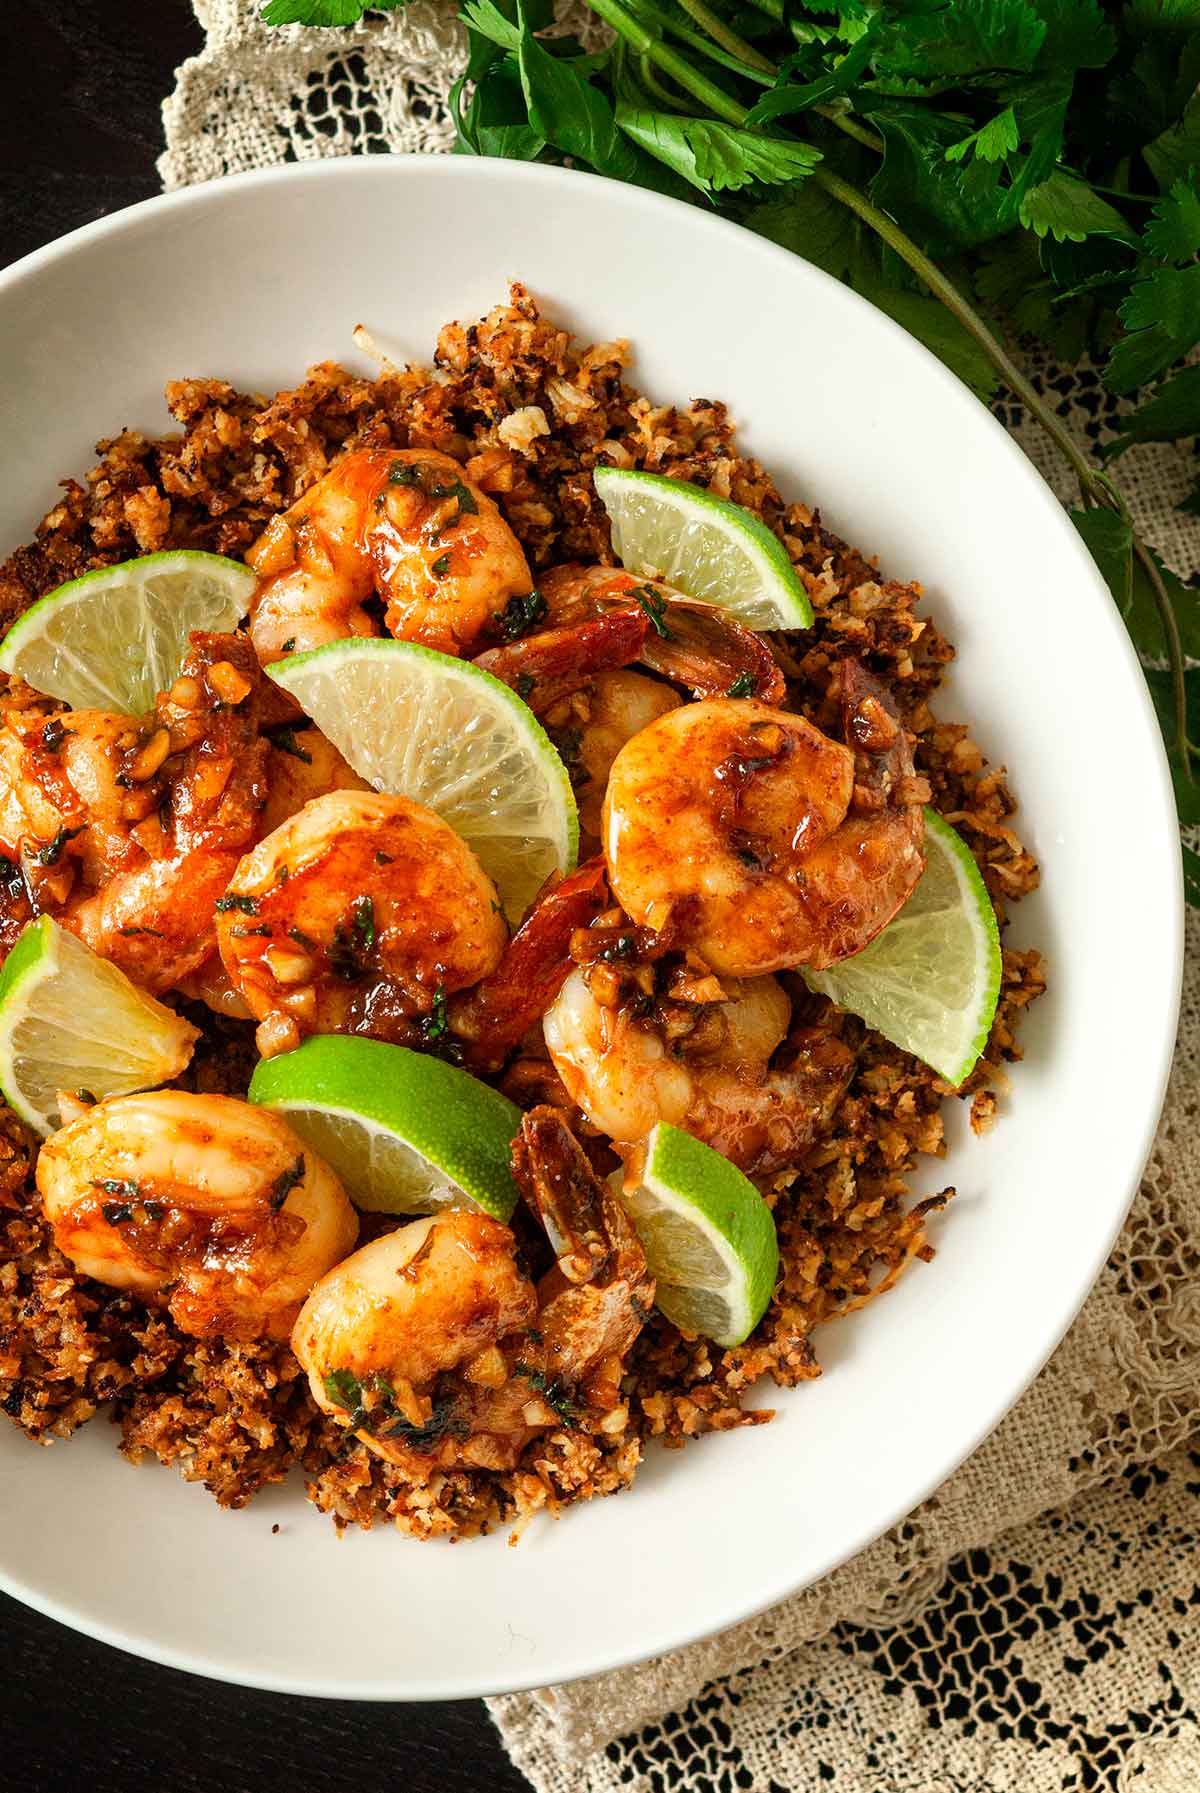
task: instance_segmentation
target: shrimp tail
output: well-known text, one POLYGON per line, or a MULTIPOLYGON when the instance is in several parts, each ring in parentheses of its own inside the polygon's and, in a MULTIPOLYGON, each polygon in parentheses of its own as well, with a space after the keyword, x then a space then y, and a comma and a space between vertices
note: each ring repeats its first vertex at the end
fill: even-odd
POLYGON ((657 1290, 638 1235, 619 1199, 597 1174, 559 1111, 541 1106, 527 1114, 513 1146, 513 1172, 524 1197, 545 1230, 557 1257, 556 1266, 541 1280, 539 1325, 547 1370, 569 1383, 583 1383, 592 1402, 611 1407, 619 1400, 620 1360, 633 1344, 649 1314, 657 1290))
POLYGON ((537 900, 509 943, 496 970, 449 1005, 449 1024, 452 1032, 465 1044, 465 1059, 477 1069, 498 1069, 511 1049, 539 1021, 554 1000, 573 966, 569 945, 575 931, 586 926, 610 902, 604 860, 597 857, 585 863, 537 900))
MULTIPOLYGON (((513 1175, 528 1205, 546 1232, 560 1269, 567 1281, 577 1285, 603 1279, 615 1252, 605 1223, 613 1200, 559 1110, 545 1104, 527 1112, 512 1146, 513 1175)), ((614 1217, 619 1233, 631 1226, 622 1212, 614 1217)))
POLYGON ((546 714, 555 704, 587 686, 601 672, 616 670, 636 660, 641 654, 649 626, 647 616, 637 607, 625 606, 592 619, 547 630, 480 654, 474 663, 517 691, 538 716, 546 714))
POLYGON ((786 681, 766 642, 727 613, 714 606, 689 602, 668 594, 662 621, 663 633, 648 634, 640 655, 641 664, 663 677, 690 690, 697 699, 733 695, 751 697, 772 705, 781 704, 786 694, 786 681))
POLYGON ((844 741, 855 755, 855 808, 881 808, 902 780, 913 776, 914 768, 911 744, 889 689, 852 656, 837 662, 831 694, 840 703, 844 741))

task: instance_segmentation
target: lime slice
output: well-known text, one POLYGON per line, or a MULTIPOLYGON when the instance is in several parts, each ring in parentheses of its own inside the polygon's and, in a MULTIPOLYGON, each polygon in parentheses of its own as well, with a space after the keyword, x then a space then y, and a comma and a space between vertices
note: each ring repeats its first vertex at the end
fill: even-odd
POLYGON ((507 1222, 519 1197, 510 1169, 510 1146, 521 1119, 520 1111, 498 1092, 450 1063, 400 1046, 353 1037, 318 1034, 292 1052, 261 1061, 252 1076, 248 1100, 282 1114, 297 1133, 334 1168, 359 1208, 395 1214, 430 1214, 447 1207, 476 1209, 507 1222))
POLYGON ((770 1300, 780 1260, 772 1212, 749 1179, 718 1153, 686 1132, 661 1121, 648 1136, 640 1185, 622 1189, 622 1198, 632 1217, 657 1283, 656 1304, 671 1322, 689 1333, 702 1334, 727 1349, 744 1341, 758 1323, 770 1300))
POLYGON ((132 983, 118 968, 97 955, 46 915, 26 926, 0 972, 0 1088, 11 1107, 30 1127, 46 1137, 59 1127, 58 1092, 85 1091, 97 1098, 128 1094, 166 1083, 179 1075, 189 1063, 197 1030, 132 983))
POLYGON ((516 924, 549 874, 570 870, 577 857, 578 821, 569 776, 558 753, 528 707, 506 686, 479 668, 416 643, 375 639, 347 639, 283 659, 267 669, 362 777, 377 790, 418 800, 439 814, 469 843, 497 887, 508 920, 516 924))
POLYGON ((723 607, 752 630, 806 629, 813 623, 813 611, 801 580, 777 537, 749 511, 691 484, 634 470, 598 466, 593 473, 595 488, 611 519, 613 547, 624 567, 642 577, 660 577, 687 596, 723 607))
POLYGON ((860 1017, 894 1044, 920 1058, 952 1085, 960 1085, 975 1065, 987 1041, 998 998, 1002 965, 996 917, 975 860, 954 829, 931 809, 925 809, 926 866, 910 898, 898 914, 864 951, 821 972, 802 971, 809 987, 832 998, 841 1007, 860 1017))
POLYGON ((178 675, 192 630, 231 631, 247 611, 257 578, 243 563, 208 553, 184 550, 158 553, 95 570, 61 586, 33 605, 0 642, 0 668, 74 708, 98 708, 136 716, 150 710, 159 691, 167 690, 178 675))

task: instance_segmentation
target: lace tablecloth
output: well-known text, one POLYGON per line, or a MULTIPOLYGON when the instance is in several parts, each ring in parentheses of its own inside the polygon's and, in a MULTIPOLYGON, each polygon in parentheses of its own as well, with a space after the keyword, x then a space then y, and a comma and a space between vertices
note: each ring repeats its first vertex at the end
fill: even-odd
MULTIPOLYGON (((1188 1443, 1200 1430, 1200 1074, 1200 920, 1192 919, 1177 1060, 1157 1143, 1126 1228, 1084 1311, 1042 1375, 993 1436, 930 1500, 843 1569, 763 1616, 673 1655, 583 1683, 492 1700, 491 1709, 511 1756, 541 1792, 798 1793, 827 1786, 834 1793, 1196 1793, 1200 1786, 1200 1596, 1200 1456, 1188 1443)), ((444 98, 464 53, 451 6, 415 0, 403 11, 340 31, 264 30, 251 0, 193 0, 208 43, 184 68, 164 109, 167 145, 160 167, 167 188, 254 166, 331 154, 450 148, 444 98)), ((1200 563, 1200 524, 1174 510, 1188 483, 1183 458, 1169 447, 1145 446, 1122 462, 1122 482, 1143 530, 1185 577, 1200 563)), ((1115 411, 1092 371, 1043 370, 1041 378, 1080 437, 1097 439, 1115 411)), ((1010 404, 1001 417, 1062 498, 1068 491, 1040 433, 1010 404)))

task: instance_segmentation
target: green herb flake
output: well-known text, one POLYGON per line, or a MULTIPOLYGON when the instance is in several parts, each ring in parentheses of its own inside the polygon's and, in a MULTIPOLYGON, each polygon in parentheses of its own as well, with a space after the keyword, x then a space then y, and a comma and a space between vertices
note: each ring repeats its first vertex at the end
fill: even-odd
POLYGON ((258 913, 258 899, 247 893, 228 892, 216 900, 215 908, 218 913, 238 912, 252 916, 258 913))
POLYGON ((430 1043, 440 1040, 447 1032, 448 1022, 447 998, 443 987, 439 985, 433 995, 432 1008, 429 1014, 421 1017, 418 1024, 423 1038, 430 1043))
POLYGON ((60 827, 50 842, 38 849, 32 857, 41 866, 50 867, 58 863, 68 842, 83 832, 85 824, 74 828, 60 827))
POLYGON ((493 615, 493 619, 498 625, 505 640, 512 641, 519 639, 545 620, 547 613, 547 604, 542 594, 535 589, 526 594, 515 596, 509 599, 503 611, 493 615))
POLYGON ((578 1420, 579 1408, 558 1383, 548 1379, 544 1371, 522 1362, 516 1362, 513 1367, 513 1373, 528 1381, 533 1388, 546 1402, 567 1426, 578 1420))
POLYGON ((755 681, 753 675, 746 671, 742 671, 735 678, 727 689, 726 696, 730 698, 744 698, 753 697, 755 693, 755 681))
POLYGON ((447 551, 438 556, 431 564, 431 570, 434 576, 440 579, 446 577, 449 572, 450 567, 451 553, 447 551))
POLYGON ((70 732, 65 728, 61 718, 56 717, 49 720, 44 724, 41 734, 42 747, 49 753, 55 753, 59 752, 70 732))
POLYGON ((294 727, 290 725, 280 725, 266 730, 266 737, 274 748, 306 764, 312 764, 312 755, 299 744, 294 727))
POLYGON ((650 586, 642 586, 633 589, 631 594, 646 615, 656 633, 663 639, 670 639, 670 633, 664 620, 667 609, 666 600, 650 586))
POLYGON ((305 1159, 300 1155, 292 1165, 274 1180, 269 1193, 269 1205, 273 1211, 278 1212, 283 1206, 292 1190, 305 1179, 305 1159))

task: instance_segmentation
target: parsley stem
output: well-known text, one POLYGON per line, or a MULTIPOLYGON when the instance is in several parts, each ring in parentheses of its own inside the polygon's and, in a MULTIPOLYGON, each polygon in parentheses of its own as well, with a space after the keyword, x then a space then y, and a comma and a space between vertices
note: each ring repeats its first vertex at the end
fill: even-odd
POLYGON ((728 26, 704 0, 679 0, 679 4, 712 39, 740 62, 773 78, 778 72, 777 66, 728 26))
POLYGON ((648 55, 643 53, 638 59, 638 68, 640 77, 648 92, 663 106, 670 112, 678 113, 681 109, 675 96, 671 95, 659 80, 648 55))
POLYGON ((774 65, 766 64, 764 73, 757 67, 747 65, 738 55, 730 53, 708 37, 694 30, 662 11, 649 0, 639 0, 640 13, 644 19, 652 21, 691 49, 746 79, 766 88, 771 87, 776 71, 774 65))
POLYGON ((1177 618, 1164 582, 1151 552, 1133 530, 1132 537, 1133 554, 1141 566, 1150 585, 1165 637, 1172 685, 1175 748, 1183 775, 1193 782, 1187 726, 1187 700, 1184 657, 1177 618))
POLYGON ((1083 493, 1104 493, 1098 500, 1112 507, 1119 502, 1110 481, 1091 467, 1076 443, 976 311, 941 270, 933 263, 892 219, 849 182, 820 165, 809 177, 863 220, 911 268, 975 340, 1012 391, 1042 425, 1074 471, 1083 493))
POLYGON ((817 104, 811 109, 828 120, 847 135, 878 153, 883 154, 885 146, 882 138, 847 114, 830 105, 817 104))
POLYGON ((684 89, 725 122, 741 126, 748 113, 724 88, 712 81, 675 49, 658 38, 618 0, 588 0, 590 8, 629 43, 635 54, 646 57, 684 89))

